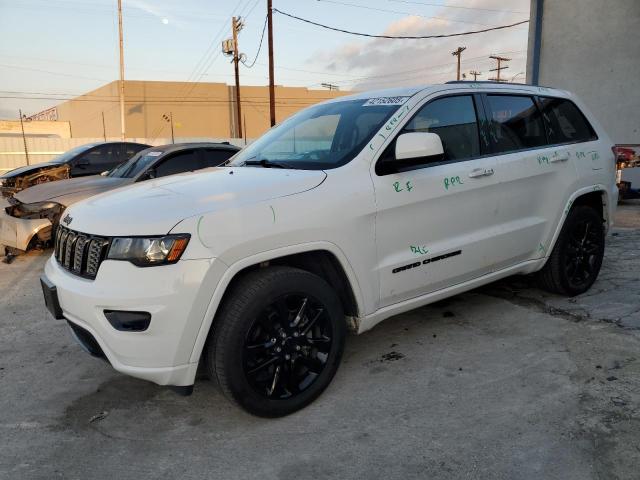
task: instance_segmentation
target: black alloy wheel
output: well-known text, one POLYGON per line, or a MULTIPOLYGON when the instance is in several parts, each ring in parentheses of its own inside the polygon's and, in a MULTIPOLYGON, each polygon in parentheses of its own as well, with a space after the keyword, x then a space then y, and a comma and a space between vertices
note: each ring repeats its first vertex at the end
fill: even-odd
POLYGON ((542 287, 549 291, 566 295, 573 296, 586 292, 596 280, 603 262, 605 243, 605 232, 603 218, 594 208, 584 205, 578 205, 570 210, 551 254, 543 268, 538 274, 538 278, 542 287))
POLYGON ((326 310, 318 300, 302 293, 284 295, 269 305, 258 315, 250 329, 245 340, 243 366, 244 374, 254 390, 267 398, 285 399, 299 394, 309 388, 320 375, 326 366, 331 348, 333 333, 326 310))
POLYGON ((581 219, 575 223, 567 238, 566 251, 564 261, 565 275, 570 288, 572 289, 579 290, 592 283, 592 279, 597 275, 601 260, 601 252, 603 248, 604 240, 602 233, 601 220, 596 224, 593 219, 581 219))
POLYGON ((248 273, 232 284, 214 320, 213 333, 207 342, 206 363, 210 376, 218 382, 225 396, 252 414, 267 417, 284 416, 303 408, 317 398, 328 385, 337 371, 343 351, 346 334, 346 323, 340 299, 334 289, 323 279, 307 271, 285 266, 274 266, 256 270, 248 273))

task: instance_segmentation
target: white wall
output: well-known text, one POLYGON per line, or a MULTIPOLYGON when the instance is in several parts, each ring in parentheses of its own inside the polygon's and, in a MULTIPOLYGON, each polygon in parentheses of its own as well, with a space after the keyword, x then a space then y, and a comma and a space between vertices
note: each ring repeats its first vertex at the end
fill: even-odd
MULTIPOLYGON (((579 95, 616 143, 640 144, 640 0, 531 0, 531 10, 532 14, 531 25, 533 31, 535 19, 533 15, 537 2, 543 1, 543 14, 540 60, 539 84, 569 90, 579 95)), ((633 181, 635 187, 640 187, 640 169, 624 171, 623 178, 633 181)), ((533 40, 530 36, 529 47, 529 59, 533 58, 533 40)), ((531 69, 527 69, 530 81, 531 69)))

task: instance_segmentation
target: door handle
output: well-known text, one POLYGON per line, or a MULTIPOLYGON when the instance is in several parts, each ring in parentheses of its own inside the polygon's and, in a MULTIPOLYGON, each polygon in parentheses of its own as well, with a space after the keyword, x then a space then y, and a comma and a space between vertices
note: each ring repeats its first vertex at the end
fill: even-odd
POLYGON ((469 178, 477 178, 486 176, 490 176, 494 174, 494 170, 491 168, 478 168, 473 170, 468 174, 469 178))
POLYGON ((551 157, 550 162, 551 163, 555 163, 568 161, 569 159, 569 154, 563 154, 565 155, 554 156, 556 157, 551 157))

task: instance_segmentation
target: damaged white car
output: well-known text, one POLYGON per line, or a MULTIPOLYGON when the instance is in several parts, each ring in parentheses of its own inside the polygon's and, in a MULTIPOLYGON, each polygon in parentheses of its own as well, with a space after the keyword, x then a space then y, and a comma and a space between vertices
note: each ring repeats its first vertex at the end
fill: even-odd
POLYGON ((53 230, 60 220, 65 209, 72 204, 91 196, 148 179, 160 177, 217 166, 226 161, 240 149, 227 143, 204 143, 187 143, 154 147, 141 151, 128 161, 101 175, 57 181, 31 187, 17 193, 12 197, 5 200, 7 204, 0 208, 0 244, 15 250, 26 251, 38 244, 45 244, 51 240, 53 230))

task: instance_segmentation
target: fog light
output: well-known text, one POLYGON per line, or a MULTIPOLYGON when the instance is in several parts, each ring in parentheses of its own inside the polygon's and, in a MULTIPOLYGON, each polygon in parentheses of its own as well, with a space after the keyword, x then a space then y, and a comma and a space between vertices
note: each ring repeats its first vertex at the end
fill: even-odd
POLYGON ((123 331, 134 332, 145 331, 149 326, 151 319, 151 314, 147 312, 124 311, 110 310, 104 310, 104 314, 109 322, 116 330, 123 331))

